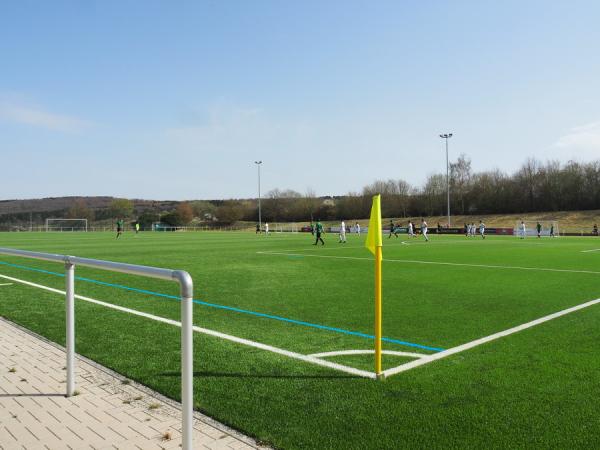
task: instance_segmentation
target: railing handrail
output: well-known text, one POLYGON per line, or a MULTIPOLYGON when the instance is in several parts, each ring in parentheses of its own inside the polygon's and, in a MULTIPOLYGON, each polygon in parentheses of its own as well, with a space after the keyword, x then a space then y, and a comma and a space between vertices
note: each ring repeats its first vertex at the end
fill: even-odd
POLYGON ((74 311, 75 281, 74 270, 77 265, 99 269, 148 277, 178 282, 180 286, 181 300, 181 348, 182 370, 182 446, 183 450, 190 450, 194 447, 192 443, 193 423, 193 289, 193 282, 191 277, 186 271, 161 268, 58 254, 38 252, 0 247, 0 254, 60 263, 65 264, 66 294, 66 344, 67 372, 66 395, 70 398, 74 393, 74 356, 75 342, 74 311))

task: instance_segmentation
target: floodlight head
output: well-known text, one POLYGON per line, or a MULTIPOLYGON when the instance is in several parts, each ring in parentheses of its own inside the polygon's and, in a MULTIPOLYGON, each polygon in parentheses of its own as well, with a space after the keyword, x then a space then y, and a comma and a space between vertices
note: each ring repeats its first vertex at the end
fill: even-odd
POLYGON ((441 134, 440 135, 439 134, 440 138, 445 138, 445 135, 441 134))
POLYGON ((262 164, 262 161, 255 161, 255 164, 262 164))
POLYGON ((451 132, 448 136, 448 137, 452 137, 453 135, 451 132))

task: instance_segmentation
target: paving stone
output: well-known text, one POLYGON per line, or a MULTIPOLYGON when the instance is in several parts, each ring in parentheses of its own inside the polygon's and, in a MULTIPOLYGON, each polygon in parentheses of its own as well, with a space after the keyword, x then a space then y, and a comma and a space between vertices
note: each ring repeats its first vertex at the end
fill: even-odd
MULTIPOLYGON (((0 450, 11 449, 39 450, 56 449, 140 450, 179 449, 181 441, 181 412, 180 405, 163 397, 147 388, 132 382, 122 383, 123 377, 84 358, 76 357, 76 388, 81 395, 65 398, 65 354, 63 349, 1 318, 0 319, 0 450), (160 405, 159 409, 147 409, 152 402, 160 405), (171 439, 165 440, 166 433, 170 434, 171 439), (17 371, 9 372, 14 367, 17 371)), ((194 448, 244 450, 260 448, 255 441, 196 412, 194 422, 194 448)))

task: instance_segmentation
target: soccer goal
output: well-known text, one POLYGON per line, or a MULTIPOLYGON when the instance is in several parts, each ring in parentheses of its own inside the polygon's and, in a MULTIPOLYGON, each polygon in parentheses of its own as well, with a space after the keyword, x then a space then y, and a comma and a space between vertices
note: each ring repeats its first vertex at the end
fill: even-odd
POLYGON ((528 237, 538 237, 538 223, 541 227, 539 235, 543 237, 559 237, 560 235, 558 221, 536 221, 527 220, 523 221, 517 221, 514 230, 514 235, 521 238, 528 237))
POLYGON ((75 231, 86 232, 88 231, 88 219, 76 219, 54 218, 47 218, 45 222, 45 231, 71 232, 75 231))

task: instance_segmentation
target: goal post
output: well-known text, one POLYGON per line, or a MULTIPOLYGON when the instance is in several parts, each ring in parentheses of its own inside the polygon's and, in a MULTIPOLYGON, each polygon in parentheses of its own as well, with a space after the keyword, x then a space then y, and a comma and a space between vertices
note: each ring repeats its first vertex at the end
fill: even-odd
POLYGON ((529 237, 538 237, 538 224, 541 226, 539 234, 540 237, 559 237, 560 235, 559 222, 555 220, 520 220, 516 222, 514 230, 514 236, 522 238, 529 237))
POLYGON ((45 222, 45 231, 47 232, 51 231, 68 232, 78 231, 87 232, 88 230, 88 220, 84 218, 79 219, 75 218, 74 219, 58 218, 47 218, 45 222))

